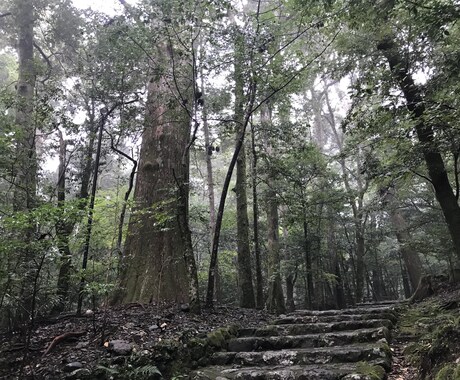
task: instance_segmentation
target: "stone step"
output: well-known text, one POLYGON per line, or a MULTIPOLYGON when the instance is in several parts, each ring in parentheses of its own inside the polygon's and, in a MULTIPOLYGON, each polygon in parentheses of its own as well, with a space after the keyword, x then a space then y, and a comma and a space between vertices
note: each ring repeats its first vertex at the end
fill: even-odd
POLYGON ((268 325, 261 328, 244 328, 239 330, 238 335, 240 337, 255 336, 259 337, 270 336, 293 335, 302 335, 316 333, 324 333, 349 330, 354 330, 366 328, 385 327, 389 329, 393 328, 393 324, 390 320, 382 319, 370 319, 368 320, 351 320, 326 323, 322 322, 314 323, 268 325))
POLYGON ((408 303, 408 302, 407 298, 406 300, 396 300, 384 301, 366 302, 358 303, 357 302, 356 307, 372 307, 391 306, 399 306, 404 305, 408 303))
POLYGON ((356 344, 344 346, 326 347, 313 348, 272 351, 252 352, 218 352, 212 355, 210 362, 214 365, 262 366, 285 365, 285 366, 336 363, 344 363, 364 361, 379 360, 387 372, 391 369, 391 353, 387 344, 382 343, 364 344, 356 344))
POLYGON ((366 307, 352 308, 347 309, 327 310, 298 310, 291 313, 287 316, 322 316, 339 315, 356 314, 354 315, 361 314, 377 314, 384 313, 393 312, 395 306, 391 305, 391 306, 366 307))
POLYGON ((390 338, 389 328, 383 327, 375 328, 360 329, 352 331, 348 331, 334 332, 319 334, 292 335, 280 336, 254 337, 241 337, 230 339, 227 346, 228 351, 232 351, 236 352, 247 351, 276 350, 298 348, 310 348, 342 345, 357 343, 374 342, 380 339, 385 338, 388 342, 390 338))
POLYGON ((189 379, 194 380, 229 380, 233 379, 246 380, 279 380, 284 379, 297 380, 385 380, 386 374, 383 368, 378 366, 378 362, 370 362, 368 363, 339 363, 301 366, 297 365, 289 366, 284 365, 278 366, 235 368, 231 368, 223 366, 219 366, 207 367, 193 372, 189 375, 189 379))
POLYGON ((306 316, 292 315, 286 316, 275 320, 271 323, 278 325, 287 324, 293 324, 320 323, 326 323, 344 321, 352 320, 353 321, 364 320, 381 319, 390 320, 394 325, 397 321, 397 316, 392 312, 383 312, 376 314, 350 314, 328 315, 317 316, 315 315, 306 316))

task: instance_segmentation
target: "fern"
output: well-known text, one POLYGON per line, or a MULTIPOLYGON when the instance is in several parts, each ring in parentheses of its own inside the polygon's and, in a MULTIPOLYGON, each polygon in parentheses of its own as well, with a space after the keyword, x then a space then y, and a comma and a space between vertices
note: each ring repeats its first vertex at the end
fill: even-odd
POLYGON ((141 380, 148 380, 151 378, 158 378, 163 376, 156 366, 152 365, 144 365, 144 366, 136 368, 130 373, 129 377, 130 379, 141 380))

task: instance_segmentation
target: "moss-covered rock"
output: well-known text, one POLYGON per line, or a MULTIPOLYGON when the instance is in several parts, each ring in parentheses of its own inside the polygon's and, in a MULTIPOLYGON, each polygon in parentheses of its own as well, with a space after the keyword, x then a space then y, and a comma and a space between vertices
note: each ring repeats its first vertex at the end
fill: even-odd
POLYGON ((382 366, 369 364, 368 362, 360 362, 357 366, 357 370, 359 374, 366 376, 366 379, 373 380, 379 380, 384 379, 386 375, 386 371, 385 370, 382 366))

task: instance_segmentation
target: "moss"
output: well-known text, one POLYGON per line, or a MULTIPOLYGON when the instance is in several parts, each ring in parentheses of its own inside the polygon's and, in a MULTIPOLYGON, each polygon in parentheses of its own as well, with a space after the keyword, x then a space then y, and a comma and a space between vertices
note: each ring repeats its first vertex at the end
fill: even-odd
POLYGON ((225 342, 225 338, 221 330, 222 329, 219 329, 212 332, 208 333, 207 338, 208 344, 213 347, 218 348, 222 348, 225 342))
POLYGON ((460 369, 458 369, 452 364, 458 357, 460 353, 460 319, 457 311, 443 310, 440 306, 440 302, 435 299, 430 299, 405 310, 402 314, 398 326, 401 335, 412 338, 414 342, 405 348, 404 354, 410 363, 418 368, 420 379, 435 378, 435 373, 438 380, 450 379, 460 380, 460 369), (453 375, 456 370, 457 374, 453 375))
POLYGON ((460 364, 449 363, 447 364, 446 364, 440 369, 436 375, 435 380, 460 380, 460 364))
POLYGON ((368 376, 370 380, 380 380, 385 378, 386 372, 384 368, 382 366, 378 365, 373 365, 366 362, 359 362, 357 365, 357 370, 360 374, 368 376))
POLYGON ((220 328, 207 334, 207 343, 211 346, 215 348, 224 348, 227 340, 235 336, 237 336, 236 335, 238 331, 238 327, 233 325, 224 328, 220 328))

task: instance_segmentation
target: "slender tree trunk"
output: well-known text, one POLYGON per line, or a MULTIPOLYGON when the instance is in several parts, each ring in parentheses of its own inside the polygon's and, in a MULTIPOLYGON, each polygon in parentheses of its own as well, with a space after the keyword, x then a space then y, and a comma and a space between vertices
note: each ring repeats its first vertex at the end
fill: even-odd
POLYGON ((57 293, 59 301, 53 311, 57 313, 64 310, 68 302, 69 291, 70 285, 71 265, 72 258, 69 244, 70 236, 73 230, 74 222, 66 220, 64 215, 66 186, 66 179, 65 175, 67 162, 66 161, 66 142, 63 137, 62 132, 58 130, 60 143, 58 175, 57 190, 57 195, 58 207, 61 211, 61 216, 56 223, 56 231, 57 245, 60 255, 60 264, 57 285, 57 293))
POLYGON ((81 180, 79 196, 83 203, 79 206, 83 208, 86 206, 86 202, 89 196, 89 187, 91 179, 91 175, 93 174, 93 163, 94 147, 96 140, 98 129, 98 124, 96 120, 95 111, 95 102, 93 98, 89 101, 91 102, 86 107, 87 114, 89 118, 88 123, 88 142, 84 149, 84 154, 82 158, 81 169, 81 180))
POLYGON ((356 262, 355 260, 356 266, 356 293, 355 291, 356 298, 356 302, 361 302, 363 299, 364 283, 366 271, 365 270, 364 260, 365 248, 365 241, 363 233, 363 228, 359 225, 357 225, 355 233, 356 235, 356 262))
POLYGON ((254 253, 255 258, 256 280, 256 306, 258 309, 262 309, 264 305, 263 290, 263 282, 260 247, 259 240, 259 205, 257 189, 257 169, 258 157, 255 142, 255 133, 253 125, 251 131, 252 162, 252 175, 253 209, 253 231, 254 253))
POLYGON ((385 190, 384 201, 388 206, 388 212, 400 247, 400 251, 405 265, 412 289, 415 290, 419 283, 422 276, 422 263, 418 254, 412 246, 411 244, 412 240, 408 229, 406 221, 398 206, 395 194, 395 187, 390 187, 385 190))
POLYGON ((257 85, 253 77, 251 78, 247 106, 245 110, 245 114, 244 121, 242 125, 242 129, 237 141, 236 145, 224 182, 218 209, 212 247, 210 264, 208 276, 208 284, 206 298, 206 307, 211 308, 213 307, 214 288, 217 257, 221 229, 226 199, 231 179, 237 160, 240 151, 243 145, 246 129, 253 111, 257 85))
POLYGON ((268 310, 277 314, 283 314, 286 310, 282 286, 281 274, 279 238, 278 204, 276 198, 276 193, 273 189, 274 184, 272 179, 267 182, 270 187, 267 193, 267 212, 268 234, 268 294, 266 306, 268 310))
POLYGON ((435 194, 444 215, 457 256, 457 260, 460 261, 460 208, 456 197, 449 181, 443 158, 434 139, 434 135, 433 128, 425 116, 426 108, 421 89, 415 84, 411 73, 409 70, 410 66, 408 61, 402 54, 393 37, 389 36, 381 41, 377 47, 382 53, 388 61, 391 72, 398 82, 407 102, 407 107, 410 112, 415 123, 415 128, 418 139, 421 144, 424 158, 435 194))
MULTIPOLYGON (((244 143, 241 147, 236 164, 236 183, 235 187, 237 210, 237 240, 238 262, 238 279, 240 306, 251 308, 255 307, 255 302, 252 279, 252 272, 250 255, 249 236, 249 222, 247 208, 247 193, 246 158, 244 143)), ((244 113, 244 73, 243 68, 244 62, 244 38, 241 32, 237 32, 235 39, 235 65, 234 69, 235 81, 235 119, 237 128, 237 145, 238 143, 238 137, 243 133, 244 113)))
POLYGON ((311 252, 311 246, 309 238, 308 228, 308 224, 306 218, 306 209, 303 212, 303 240, 304 246, 305 268, 306 273, 307 293, 307 298, 306 296, 307 302, 306 307, 311 309, 313 305, 314 292, 313 277, 313 270, 311 252))
MULTIPOLYGON (((213 174, 212 157, 212 147, 208 122, 208 118, 206 96, 203 67, 201 66, 200 72, 201 82, 201 97, 206 100, 202 104, 202 116, 203 130, 205 141, 205 155, 207 179, 207 183, 209 207, 210 216, 209 229, 209 234, 210 242, 212 242, 216 221, 216 216, 215 195, 213 174)), ((218 260, 216 263, 215 277, 216 297, 217 302, 219 303, 221 299, 221 293, 222 291, 220 283, 220 278, 218 260)))
MULTIPOLYGON (((267 310, 274 312, 278 314, 284 313, 286 309, 282 285, 280 248, 279 239, 279 226, 278 205, 276 189, 275 176, 272 168, 268 167, 267 184, 268 187, 266 201, 268 232, 268 292, 266 306, 267 310)), ((265 103, 261 108, 261 124, 270 125, 272 119, 271 110, 265 103)), ((272 155, 272 148, 268 138, 266 142, 268 158, 272 155)))
POLYGON ((88 215, 86 228, 85 241, 83 250, 82 269, 82 274, 80 280, 76 315, 81 314, 84 297, 84 289, 86 281, 86 277, 85 272, 86 272, 91 240, 93 221, 93 217, 96 193, 97 191, 97 185, 99 170, 99 166, 101 154, 104 123, 107 115, 103 114, 101 110, 101 116, 100 121, 98 124, 98 133, 97 148, 95 160, 93 180, 90 199, 90 203, 88 207, 88 215))

